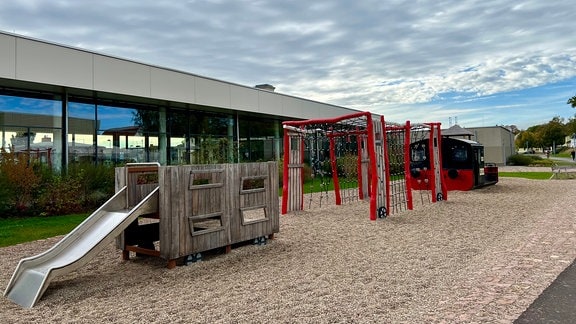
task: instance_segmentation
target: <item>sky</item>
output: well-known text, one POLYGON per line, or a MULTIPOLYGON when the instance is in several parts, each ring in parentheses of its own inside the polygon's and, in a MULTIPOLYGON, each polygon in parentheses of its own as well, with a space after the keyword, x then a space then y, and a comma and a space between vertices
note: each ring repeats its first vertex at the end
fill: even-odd
POLYGON ((498 125, 515 125, 520 129, 546 123, 556 117, 573 118, 576 111, 565 102, 576 93, 576 43, 573 0, 483 0, 479 1, 459 0, 336 0, 332 1, 272 0, 20 0, 0 2, 0 30, 38 39, 249 86, 266 83, 276 87, 276 92, 384 115, 387 121, 441 122, 443 126, 483 127, 498 125))

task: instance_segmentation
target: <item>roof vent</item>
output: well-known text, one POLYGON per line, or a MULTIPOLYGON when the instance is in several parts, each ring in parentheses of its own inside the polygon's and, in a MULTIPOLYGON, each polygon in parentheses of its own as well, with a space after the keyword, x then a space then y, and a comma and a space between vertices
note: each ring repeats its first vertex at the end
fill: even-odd
POLYGON ((258 84, 260 85, 256 85, 255 88, 264 90, 271 91, 273 92, 275 89, 275 87, 269 84, 258 84))

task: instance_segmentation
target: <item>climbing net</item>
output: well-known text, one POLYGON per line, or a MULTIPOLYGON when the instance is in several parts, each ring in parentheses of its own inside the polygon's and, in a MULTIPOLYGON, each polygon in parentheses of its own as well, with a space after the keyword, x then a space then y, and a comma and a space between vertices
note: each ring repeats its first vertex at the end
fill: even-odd
POLYGON ((392 123, 384 123, 385 137, 384 137, 386 152, 387 164, 386 173, 387 195, 386 200, 387 214, 393 214, 411 208, 407 186, 406 177, 406 168, 405 163, 406 159, 406 144, 410 137, 409 129, 404 125, 392 123))
POLYGON ((385 124, 387 159, 387 181, 388 189, 387 204, 390 214, 408 209, 413 209, 414 196, 413 189, 419 196, 419 200, 422 204, 435 202, 446 196, 446 192, 442 187, 440 173, 441 169, 439 164, 440 160, 439 153, 440 123, 422 124, 412 124, 408 121, 404 124, 385 124), (414 161, 424 161, 424 164, 414 161))
POLYGON ((413 190, 418 190, 420 194, 420 202, 423 204, 427 202, 434 202, 447 199, 447 191, 442 179, 441 172, 442 168, 441 163, 441 132, 439 123, 432 123, 428 124, 419 124, 412 126, 411 134, 412 139, 409 148, 409 171, 407 174, 408 183, 413 190))
MULTIPOLYGON (((393 213, 412 208, 412 187, 415 182, 411 181, 411 145, 413 141, 421 141, 427 136, 438 144, 439 124, 426 124, 410 126, 410 121, 403 125, 385 122, 383 117, 373 120, 370 113, 363 112, 330 119, 322 119, 284 122, 284 150, 282 212, 309 209, 327 204, 336 204, 349 203, 370 198, 370 217, 373 221, 378 217, 383 218, 393 213)), ((417 186, 423 202, 426 191, 431 193, 428 202, 435 202, 439 188, 439 176, 435 177, 437 164, 433 164, 425 171, 426 186, 417 186)), ((439 149, 433 150, 434 145, 425 145, 432 160, 439 161, 439 149)))
POLYGON ((374 135, 371 114, 363 112, 330 119, 322 119, 284 122, 284 163, 282 212, 307 209, 329 203, 338 205, 358 201, 370 196, 368 191, 377 184, 377 179, 373 178, 376 168, 374 161, 374 146, 368 144, 374 142, 374 135))

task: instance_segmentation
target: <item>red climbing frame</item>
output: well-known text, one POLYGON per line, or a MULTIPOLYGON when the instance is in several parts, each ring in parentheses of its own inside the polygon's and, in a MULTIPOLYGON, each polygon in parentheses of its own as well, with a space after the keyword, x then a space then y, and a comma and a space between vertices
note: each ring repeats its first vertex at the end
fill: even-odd
POLYGON ((303 188, 304 182, 304 149, 303 138, 308 134, 320 133, 329 138, 329 147, 332 178, 334 185, 335 202, 339 206, 342 202, 336 155, 335 139, 340 137, 355 136, 360 139, 357 143, 357 173, 359 186, 358 191, 358 199, 365 199, 364 188, 362 177, 368 178, 368 195, 370 199, 370 218, 375 220, 377 212, 376 200, 378 185, 378 176, 374 144, 374 135, 372 114, 367 111, 333 118, 296 121, 288 121, 283 123, 284 131, 284 153, 282 203, 282 214, 295 210, 302 210, 304 205, 304 192, 303 188), (369 160, 367 167, 362 162, 362 152, 366 152, 369 160), (366 137, 366 141, 361 140, 366 137))

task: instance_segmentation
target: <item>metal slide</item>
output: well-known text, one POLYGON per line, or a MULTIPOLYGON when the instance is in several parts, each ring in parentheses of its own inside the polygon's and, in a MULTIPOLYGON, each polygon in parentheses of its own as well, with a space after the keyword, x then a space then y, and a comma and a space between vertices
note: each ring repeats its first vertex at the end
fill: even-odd
POLYGON ((38 255, 22 259, 19 263, 4 293, 12 301, 26 308, 31 308, 38 302, 53 278, 76 270, 87 263, 116 238, 131 223, 141 215, 156 212, 158 208, 158 197, 159 187, 156 188, 132 209, 127 209, 127 188, 124 187, 84 221, 50 249, 38 255))

